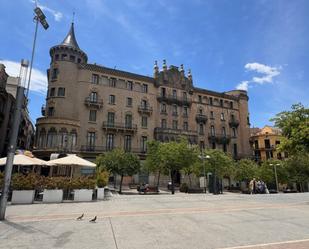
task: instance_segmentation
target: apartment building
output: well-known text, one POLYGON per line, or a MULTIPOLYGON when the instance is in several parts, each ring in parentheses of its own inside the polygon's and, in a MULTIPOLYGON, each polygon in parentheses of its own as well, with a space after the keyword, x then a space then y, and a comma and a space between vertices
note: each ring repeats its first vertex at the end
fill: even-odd
POLYGON ((251 155, 249 141, 250 134, 249 125, 248 98, 246 91, 236 90, 221 93, 195 87, 193 83, 193 77, 190 70, 185 74, 184 65, 176 66, 168 66, 164 59, 161 69, 155 61, 153 72, 153 77, 123 71, 89 63, 87 54, 79 48, 74 31, 73 23, 68 33, 62 43, 51 48, 50 52, 51 62, 48 71, 48 92, 46 98, 46 104, 42 108, 42 117, 37 119, 36 126, 36 146, 33 152, 39 157, 48 159, 52 153, 76 153, 88 159, 94 159, 98 154, 103 153, 117 147, 136 153, 143 159, 147 156, 147 141, 155 139, 161 141, 175 141, 181 136, 185 136, 189 142, 203 147, 220 149, 230 153, 236 158, 251 155))

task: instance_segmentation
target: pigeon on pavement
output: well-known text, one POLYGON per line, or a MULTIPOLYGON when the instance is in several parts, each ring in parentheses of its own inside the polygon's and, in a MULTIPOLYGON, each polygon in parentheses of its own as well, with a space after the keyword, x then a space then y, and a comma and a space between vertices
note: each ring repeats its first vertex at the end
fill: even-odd
POLYGON ((82 215, 77 218, 77 220, 82 220, 84 216, 84 212, 82 215))
POLYGON ((89 221, 90 222, 91 222, 95 223, 97 218, 97 216, 94 217, 94 218, 89 221))

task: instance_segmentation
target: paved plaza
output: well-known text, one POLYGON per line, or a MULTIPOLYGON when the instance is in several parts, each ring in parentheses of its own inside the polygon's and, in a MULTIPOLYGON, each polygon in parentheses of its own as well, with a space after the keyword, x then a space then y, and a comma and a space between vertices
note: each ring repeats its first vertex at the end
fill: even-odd
POLYGON ((295 194, 257 195, 226 194, 216 196, 208 194, 186 194, 178 193, 174 195, 129 195, 115 196, 109 200, 87 203, 38 204, 9 206, 7 210, 7 221, 0 223, 0 248, 74 248, 93 249, 97 248, 112 249, 173 249, 240 248, 254 248, 277 249, 282 248, 309 249, 309 193, 295 194), (75 219, 83 213, 86 214, 81 222, 75 219), (88 221, 95 216, 99 217, 95 224, 88 221))

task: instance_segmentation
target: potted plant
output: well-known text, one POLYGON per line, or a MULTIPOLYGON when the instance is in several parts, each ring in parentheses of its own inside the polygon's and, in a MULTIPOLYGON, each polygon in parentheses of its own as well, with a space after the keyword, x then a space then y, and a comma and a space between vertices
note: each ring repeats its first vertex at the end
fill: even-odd
POLYGON ((12 188, 13 190, 11 203, 14 204, 29 204, 33 203, 35 192, 36 187, 38 186, 40 181, 39 180, 40 177, 37 175, 32 173, 27 175, 18 174, 14 174, 12 178, 12 188))
POLYGON ((95 179, 87 177, 81 177, 79 178, 75 178, 71 179, 70 186, 70 188, 74 190, 74 201, 78 202, 91 201, 92 201, 93 190, 95 187, 96 182, 95 179))
POLYGON ((106 185, 107 187, 109 176, 109 172, 107 171, 100 171, 102 172, 97 172, 96 178, 97 190, 97 199, 99 200, 103 200, 104 198, 104 192, 106 185))
POLYGON ((66 183, 68 179, 63 177, 45 177, 43 187, 44 185, 43 199, 43 203, 58 203, 62 202, 63 198, 63 192, 65 181, 66 183))

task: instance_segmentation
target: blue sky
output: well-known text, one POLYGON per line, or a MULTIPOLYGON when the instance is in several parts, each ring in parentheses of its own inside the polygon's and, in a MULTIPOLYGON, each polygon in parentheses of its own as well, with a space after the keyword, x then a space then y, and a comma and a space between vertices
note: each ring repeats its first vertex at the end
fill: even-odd
MULTIPOLYGON (((282 110, 288 110, 293 103, 301 102, 308 107, 309 103, 308 76, 309 60, 309 1, 305 0, 232 0, 175 0, 171 1, 123 0, 92 0, 56 1, 38 0, 43 8, 50 26, 48 30, 39 29, 34 65, 34 78, 31 86, 29 111, 33 121, 40 116, 40 106, 45 103, 46 81, 46 70, 49 66, 49 48, 61 42, 67 33, 72 19, 72 12, 75 11, 75 30, 79 46, 88 54, 89 62, 151 76, 154 60, 158 60, 160 68, 164 58, 168 64, 179 65, 184 64, 185 69, 191 69, 195 86, 221 92, 231 90, 238 87, 248 89, 251 124, 260 127, 270 123, 269 119, 282 110)), ((2 33, 0 41, 0 60, 6 64, 8 73, 17 76, 18 64, 21 58, 30 59, 34 30, 33 13, 34 3, 30 0, 0 0, 0 29, 2 33)))

